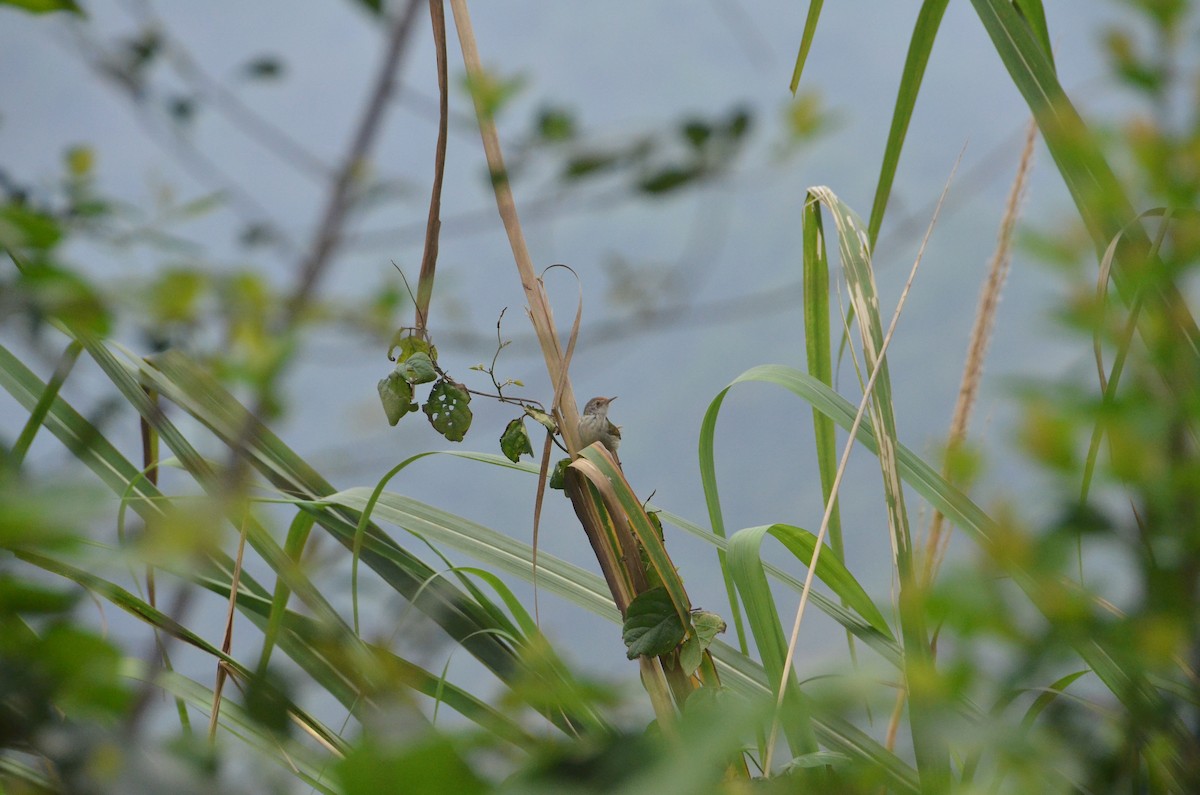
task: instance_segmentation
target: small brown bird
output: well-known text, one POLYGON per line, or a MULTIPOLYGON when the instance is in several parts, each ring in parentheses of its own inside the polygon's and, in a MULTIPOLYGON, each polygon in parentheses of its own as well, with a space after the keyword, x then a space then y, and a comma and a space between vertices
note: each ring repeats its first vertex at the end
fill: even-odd
POLYGON ((616 459, 617 449, 621 440, 620 428, 611 422, 607 416, 609 405, 617 396, 611 398, 601 397, 595 397, 588 401, 579 422, 578 429, 579 444, 581 449, 599 441, 616 459))

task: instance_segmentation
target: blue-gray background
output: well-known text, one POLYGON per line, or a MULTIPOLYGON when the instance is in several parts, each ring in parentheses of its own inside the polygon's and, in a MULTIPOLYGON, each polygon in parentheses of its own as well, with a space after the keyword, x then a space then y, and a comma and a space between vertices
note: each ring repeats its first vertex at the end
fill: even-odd
MULTIPOLYGON (((788 82, 806 11, 795 2, 713 2, 473 3, 472 15, 485 64, 500 75, 524 75, 525 89, 500 116, 501 141, 511 146, 527 134, 535 109, 548 102, 571 108, 588 138, 603 145, 744 105, 755 115, 752 139, 728 177, 663 200, 589 201, 587 188, 554 204, 555 183, 543 173, 516 181, 518 207, 530 207, 524 226, 537 264, 568 263, 579 273, 585 296, 585 332, 571 370, 577 396, 619 395, 612 415, 624 428, 623 462, 634 487, 676 513, 707 525, 698 476, 697 431, 709 402, 734 376, 757 363, 803 364, 799 218, 806 187, 826 184, 865 217, 869 210, 917 1, 827 3, 802 85, 818 93, 833 122, 824 134, 782 158, 788 82), (630 301, 616 296, 618 258, 633 268, 632 284, 652 285, 669 272, 675 279, 630 301), (665 324, 645 310, 682 303, 691 308, 665 324), (711 307, 752 295, 747 308, 728 316, 711 307)), ((51 186, 68 146, 95 148, 100 190, 148 211, 238 185, 303 249, 328 187, 250 137, 214 107, 205 107, 185 131, 183 151, 201 151, 212 167, 182 157, 162 113, 146 113, 99 76, 90 49, 136 32, 148 9, 208 74, 331 166, 344 151, 380 56, 381 26, 354 3, 88 3, 86 23, 0 11, 0 165, 17 181, 51 186), (276 55, 287 67, 280 81, 248 82, 237 75, 248 59, 276 55)), ((898 427, 905 443, 935 460, 949 423, 979 288, 993 245, 1029 115, 968 2, 958 2, 946 14, 917 106, 875 262, 885 315, 890 316, 935 201, 962 149, 965 153, 890 352, 898 427)), ((541 358, 530 341, 517 275, 485 181, 477 132, 460 120, 450 134, 439 275, 431 326, 446 369, 467 381, 469 365, 491 360, 496 317, 508 306, 499 375, 524 381, 530 396, 549 399, 541 358), (483 220, 453 220, 481 209, 483 220)), ((340 487, 374 484, 390 466, 415 452, 448 447, 418 416, 387 427, 374 388, 390 367, 383 345, 344 330, 312 333, 285 383, 289 412, 276 426, 283 439, 340 487)), ((400 181, 402 195, 355 218, 351 232, 398 229, 345 247, 320 284, 319 294, 353 303, 395 276, 390 260, 416 276, 437 124, 429 103, 436 90, 428 22, 422 19, 403 67, 403 82, 371 161, 372 176, 400 181)), ((1022 251, 1016 251, 970 436, 985 452, 985 468, 973 494, 985 507, 1014 498, 1030 512, 1039 505, 1038 480, 1013 451, 1011 379, 1087 369, 1090 346, 1060 332, 1047 315, 1061 293, 1060 280, 1022 251)), ((777 388, 749 384, 733 391, 718 426, 717 457, 728 528, 782 521, 817 530, 822 510, 807 406, 777 388)), ((434 457, 407 469, 391 487, 523 539, 530 539, 534 479, 460 460, 434 457)), ((1081 0, 1049 4, 1049 21, 1062 83, 1092 119, 1123 109, 1127 100, 1107 82, 1097 40, 1117 8, 1081 0)), ((842 502, 850 568, 884 602, 891 592, 889 546, 875 461, 862 452, 853 459, 842 502)), ((199 243, 212 269, 261 268, 281 290, 293 285, 296 257, 240 248, 235 234, 247 220, 267 220, 231 202, 171 231, 199 243)), ((614 627, 543 594, 542 627, 571 659, 610 679, 634 681, 614 627)), ((68 250, 72 262, 116 295, 173 259, 158 252, 81 243, 68 250)), ((712 549, 668 528, 668 544, 698 605, 729 615, 712 549)), ((1069 229, 1074 222, 1069 197, 1041 148, 1023 216, 1040 229, 1069 229)), ((552 494, 543 521, 542 550, 596 568, 566 502, 552 494)), ((824 671, 846 654, 840 631, 811 612, 801 642, 801 672, 824 671)), ((462 447, 490 451, 511 410, 477 399, 475 426, 462 447)), ((391 634, 401 607, 368 578, 363 588, 373 633, 391 634)), ((43 472, 71 471, 69 454, 47 437, 36 445, 33 465, 43 472)), ((102 396, 103 378, 84 370, 65 393, 84 407, 102 396)), ((573 314, 576 286, 558 275, 551 282, 559 320, 565 326, 573 314)), ((426 632, 407 650, 436 669, 450 650, 426 632)), ((451 27, 452 107, 469 120, 469 103, 457 80, 463 70, 451 27)), ((0 395, 0 431, 12 438, 24 419, 14 401, 0 395)), ((163 68, 151 83, 158 99, 189 84, 163 68)), ((107 428, 135 454, 135 420, 124 416, 107 428)), ((201 629, 218 638, 221 607, 203 598, 201 629)), ((842 391, 857 400, 849 362, 842 369, 842 391)), ((913 500, 914 528, 927 526, 929 511, 913 500)), ((96 522, 100 535, 110 537, 115 507, 96 522)), ((344 585, 347 567, 339 564, 327 576, 344 585)), ((780 609, 794 609, 795 594, 784 594, 780 609)))

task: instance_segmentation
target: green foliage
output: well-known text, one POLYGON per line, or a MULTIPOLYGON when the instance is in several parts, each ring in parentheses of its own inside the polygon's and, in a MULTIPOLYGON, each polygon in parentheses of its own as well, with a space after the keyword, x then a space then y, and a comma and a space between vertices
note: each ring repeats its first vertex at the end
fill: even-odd
POLYGON ((462 441, 471 423, 473 415, 469 407, 470 395, 460 386, 443 378, 435 384, 423 408, 432 426, 450 441, 462 441))
POLYGON ((681 645, 679 663, 684 673, 689 676, 695 673, 703 661, 703 655, 708 649, 718 634, 725 632, 727 626, 725 621, 718 615, 709 611, 695 610, 692 617, 693 634, 681 645))
POLYGON ((558 460, 552 469, 548 481, 548 486, 553 489, 559 490, 563 490, 566 471, 571 462, 571 458, 563 458, 558 460))
POLYGON ((516 463, 522 454, 533 455, 532 445, 524 427, 523 418, 515 418, 509 422, 500 438, 501 452, 511 461, 516 463))
POLYGON ((432 733, 424 740, 400 747, 368 740, 357 746, 337 767, 337 775, 346 795, 366 795, 392 790, 402 783, 404 791, 420 795, 432 795, 449 792, 471 794, 488 792, 485 782, 477 776, 448 739, 432 733))
POLYGON ((73 0, 0 0, 0 5, 8 5, 35 14, 40 14, 58 11, 68 11, 82 16, 83 12, 73 0))
POLYGON ((418 384, 429 383, 437 379, 437 372, 433 361, 427 353, 418 351, 400 361, 397 366, 396 371, 405 381, 414 386, 418 384))
POLYGON ((524 88, 528 81, 525 77, 519 75, 507 77, 498 75, 493 72, 484 72, 482 78, 476 79, 464 74, 460 80, 462 86, 471 97, 480 116, 487 119, 492 119, 502 111, 524 88))
POLYGON ((676 611, 670 595, 665 588, 657 587, 646 591, 635 598, 629 605, 622 630, 622 637, 627 649, 627 657, 632 660, 641 655, 653 657, 667 654, 675 650, 684 639, 686 631, 676 611))
MULTIPOLYGON (((427 454, 407 458, 373 484, 337 490, 268 429, 280 376, 303 325, 352 316, 375 331, 394 328, 404 294, 395 284, 348 311, 315 301, 278 332, 294 307, 257 268, 218 268, 168 226, 225 207, 220 192, 169 204, 163 222, 147 223, 99 192, 95 152, 84 143, 64 151, 57 188, 2 184, 0 246, 11 263, 0 288, 38 354, 0 350, 0 385, 28 415, 0 470, 0 786, 15 791, 217 791, 231 762, 250 779, 242 788, 345 792, 743 792, 1188 792, 1200 778, 1195 653, 1200 644, 1200 337, 1193 315, 1200 248, 1200 117, 1171 110, 1188 78, 1179 43, 1195 40, 1188 2, 1130 2, 1145 37, 1116 26, 1103 37, 1104 56, 1138 110, 1097 135, 1072 105, 1058 78, 1040 0, 972 0, 981 25, 1035 117, 1080 218, 1025 234, 1070 279, 1058 318, 1064 336, 1095 352, 1099 384, 1067 374, 1020 387, 1021 418, 1013 433, 1052 508, 1034 513, 1019 494, 985 512, 966 489, 989 450, 952 445, 940 471, 900 442, 871 258, 946 1, 927 0, 918 11, 867 224, 828 188, 814 188, 802 204, 807 369, 769 365, 748 369, 714 398, 700 428, 700 471, 709 528, 643 503, 614 462, 594 450, 554 466, 550 487, 582 486, 602 540, 621 548, 620 571, 593 572, 539 552, 523 541, 388 488, 390 479, 427 454), (716 482, 715 426, 725 400, 744 382, 771 383, 812 409, 822 498, 834 501, 841 427, 879 461, 893 570, 872 581, 845 550, 835 501, 827 519, 727 529, 716 482), (656 722, 610 685, 577 675, 503 574, 618 624, 630 660, 638 657, 656 722), (737 648, 718 639, 726 624, 716 612, 695 609, 668 553, 663 521, 711 545, 725 579, 737 648), (91 283, 69 259, 77 239, 143 246, 161 265, 135 284, 91 283), (359 564, 384 604, 401 603, 400 635, 411 635, 413 616, 441 633, 414 660, 359 625, 359 564), (847 319, 831 316, 829 293, 842 273, 859 336, 863 411, 833 389, 832 340, 847 319), (808 617, 792 614, 798 599, 846 629, 849 663, 791 654, 793 621, 804 644, 808 617), (76 488, 70 475, 27 462, 33 444, 50 435, 113 494, 106 499, 76 488), (944 571, 926 560, 911 520, 934 509, 964 537, 944 571), (205 590, 239 614, 233 646, 213 645, 222 628, 162 600, 205 590), (229 678, 221 694, 171 664, 181 645, 229 678), (102 409, 89 419, 68 402, 79 356, 89 363, 88 394, 102 409), (103 631, 92 600, 145 626, 145 639, 103 631), (1100 286, 1067 267, 1091 249, 1102 263, 1100 286), (54 376, 44 381, 21 359, 62 350, 54 376), (195 718, 212 719, 217 742, 199 744, 195 718), (222 342, 208 351, 188 349, 207 332, 222 342), (138 422, 104 423, 114 404, 138 422), (893 709, 900 750, 883 740, 893 709), (106 339, 126 327, 142 344, 106 339), (352 570, 348 609, 341 566, 352 570)), ((664 130, 596 144, 571 110, 543 105, 503 180, 516 179, 534 157, 546 157, 566 187, 609 178, 630 196, 669 197, 728 173, 756 127, 749 110, 689 114, 664 130)), ((460 442, 472 423, 471 391, 446 374, 424 328, 399 330, 387 352, 398 361, 377 387, 391 426, 421 403, 438 433, 460 442)), ((208 108, 202 91, 148 91, 172 44, 152 26, 116 44, 104 67, 117 83, 184 126, 208 108)), ((484 465, 535 478, 524 414, 556 433, 555 420, 533 401, 508 397, 492 362, 493 396, 525 411, 500 434, 501 454, 455 453, 463 468, 484 465)), ((807 92, 786 108, 786 146, 809 139, 829 124, 815 92, 807 92)), ((490 76, 467 87, 485 119, 509 107, 524 81, 490 76)), ((244 62, 239 80, 283 79, 283 63, 267 55, 244 62)), ((823 4, 811 3, 794 71, 796 89, 823 4)), ((249 221, 243 243, 270 245, 277 231, 249 221)), ((33 12, 78 9, 73 3, 5 2, 33 12)))

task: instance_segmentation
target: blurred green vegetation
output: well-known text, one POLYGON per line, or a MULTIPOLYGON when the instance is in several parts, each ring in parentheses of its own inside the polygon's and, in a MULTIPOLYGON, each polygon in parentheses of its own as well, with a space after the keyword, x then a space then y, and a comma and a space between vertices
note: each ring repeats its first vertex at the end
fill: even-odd
MULTIPOLYGON (((717 494, 711 437, 722 402, 742 380, 781 385, 811 406, 829 444, 816 452, 828 494, 836 467, 833 425, 851 426, 857 407, 830 389, 827 369, 752 368, 714 400, 699 436, 707 502, 678 513, 649 509, 615 484, 634 531, 641 567, 654 576, 623 618, 611 581, 547 555, 538 556, 540 589, 618 623, 652 702, 657 691, 647 671, 665 671, 670 700, 644 703, 572 669, 500 576, 530 579, 534 552, 526 544, 386 486, 410 458, 377 483, 338 491, 269 429, 292 401, 280 385, 299 330, 325 323, 354 328, 401 355, 378 389, 391 425, 418 407, 447 439, 462 440, 472 422, 471 391, 440 369, 434 345, 402 324, 408 294, 392 282, 357 303, 315 297, 293 318, 289 298, 253 267, 212 268, 171 226, 219 207, 228 197, 204 196, 147 214, 106 197, 94 178, 97 153, 84 144, 65 152, 52 191, 14 183, 0 166, 0 299, 8 345, 0 346, 0 384, 25 410, 22 433, 0 449, 0 779, 8 792, 236 791, 585 793, 808 792, 1194 792, 1200 789, 1200 340, 1194 316, 1200 237, 1200 107, 1195 98, 1196 8, 1184 0, 1129 0, 1130 21, 1101 40, 1114 80, 1134 108, 1116 120, 1089 127, 1059 87, 1040 0, 972 0, 978 16, 1035 117, 1078 213, 1025 231, 1023 240, 1062 272, 1061 333, 1096 351, 1097 377, 1024 382, 1015 392, 1025 417, 1015 439, 1056 500, 1052 520, 1032 521, 1019 494, 985 512, 961 488, 989 451, 951 446, 942 472, 901 445, 890 422, 889 376, 882 366, 859 440, 881 459, 896 555, 895 602, 876 604, 834 544, 823 547, 817 529, 780 524, 726 531, 717 494), (358 566, 365 567, 486 678, 456 675, 358 628, 358 566), (853 665, 818 673, 791 669, 783 594, 799 592, 847 630, 853 665), (728 615, 679 609, 687 571, 675 572, 662 551, 662 523, 710 541, 728 579, 728 615), (926 580, 904 501, 924 500, 968 538, 970 553, 926 580), (160 267, 136 283, 100 283, 75 264, 80 241, 148 250, 160 267), (102 399, 137 412, 141 434, 107 426, 103 410, 86 417, 58 393, 85 355, 110 385, 102 399), (36 434, 51 434, 107 493, 45 480, 24 461, 36 434), (239 618, 237 655, 188 613, 199 589, 223 595, 239 618), (326 577, 311 552, 319 536, 353 572, 353 615, 345 608, 345 582, 326 577), (209 678, 173 668, 172 654, 183 645, 212 661, 209 678), (812 590, 790 574, 823 549, 812 590), (135 637, 107 629, 114 611, 149 631, 135 637), (261 583, 241 568, 245 554, 263 561, 272 580, 261 583), (217 439, 223 459, 197 450, 196 426, 217 439), (178 467, 189 485, 160 488, 158 471, 178 467), (451 549, 479 560, 480 567, 442 567, 451 549), (760 545, 767 534, 783 543, 767 556, 760 545)), ((726 176, 758 121, 740 107, 685 118, 668 129, 601 146, 589 140, 570 110, 546 104, 513 150, 507 179, 550 163, 564 189, 592 179, 613 180, 624 196, 657 197, 726 176)), ((877 362, 885 323, 870 298, 870 256, 945 2, 926 1, 916 22, 875 202, 866 224, 828 190, 812 198, 805 256, 810 343, 828 355, 843 319, 828 317, 830 265, 818 227, 831 218, 863 340, 863 383, 877 362)), ((461 467, 499 466, 537 477, 521 415, 502 432, 501 452, 461 453, 461 467)), ((124 42, 109 70, 136 93, 167 46, 151 31, 124 42)), ((785 110, 782 155, 832 123, 808 87, 785 110)), ((519 76, 462 83, 494 117, 522 87, 519 76)), ((165 96, 164 111, 182 126, 207 109, 197 97, 165 96)), ((287 79, 286 63, 256 55, 242 71, 246 80, 287 79)), ((276 230, 253 226, 239 231, 247 250, 274 244, 276 230)), ((536 401, 507 397, 491 363, 491 390, 547 424, 536 401)), ((74 3, 5 2, 31 12, 74 10, 74 3)), ((360 209, 389 186, 363 187, 360 209)), ((804 36, 819 35, 819 3, 804 36)))

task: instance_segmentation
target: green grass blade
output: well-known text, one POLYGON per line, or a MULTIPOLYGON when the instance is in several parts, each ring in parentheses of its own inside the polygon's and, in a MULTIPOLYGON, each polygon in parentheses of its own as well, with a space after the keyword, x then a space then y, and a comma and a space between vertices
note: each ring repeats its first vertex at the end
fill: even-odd
MULTIPOLYGON (((717 395, 710 404, 703 419, 699 436, 699 466, 706 507, 713 536, 723 541, 727 539, 716 476, 714 443, 716 421, 728 387, 717 395)), ((725 546, 718 546, 717 555, 729 602, 732 621, 740 650, 744 654, 748 654, 749 646, 736 587, 729 569, 725 546)))
MULTIPOLYGON (((423 610, 453 638, 505 681, 518 675, 519 664, 511 646, 491 631, 506 628, 496 626, 488 612, 440 576, 428 565, 396 544, 372 524, 368 528, 370 550, 364 549, 363 560, 390 586, 423 610)), ((161 395, 180 406, 213 431, 226 445, 235 443, 247 421, 246 409, 214 380, 183 355, 175 351, 155 360, 154 366, 139 364, 139 375, 153 385, 161 395)), ((275 486, 295 498, 317 502, 336 490, 264 425, 253 419, 247 453, 253 466, 275 486)), ((310 507, 316 522, 348 548, 352 548, 359 517, 356 513, 310 507)))
POLYGON ((729 569, 745 607, 748 620, 771 687, 774 692, 784 689, 784 702, 779 719, 793 756, 815 752, 817 748, 816 736, 811 725, 810 710, 800 689, 794 669, 788 671, 787 682, 783 682, 785 663, 788 653, 788 644, 762 564, 760 550, 763 536, 770 530, 769 525, 739 530, 729 539, 729 569))
MULTIPOLYGON (((869 735, 857 728, 842 716, 838 709, 817 700, 812 702, 812 725, 819 740, 825 747, 845 754, 885 776, 888 787, 897 792, 919 792, 918 777, 913 768, 869 735)), ((709 648, 718 665, 722 683, 739 693, 752 697, 773 696, 763 666, 718 639, 709 648)))
POLYGON ((949 0, 925 0, 918 15, 903 70, 868 225, 869 246, 873 249, 877 240, 889 199, 900 157, 923 77, 938 30, 949 0))
MULTIPOLYGON (((219 720, 219 725, 249 748, 258 752, 261 758, 269 759, 290 772, 306 785, 320 792, 334 795, 339 791, 327 782, 329 765, 334 757, 316 754, 312 748, 294 740, 282 742, 257 723, 239 703, 223 698, 219 720)), ((127 658, 122 663, 122 674, 129 679, 150 682, 205 715, 211 710, 213 700, 212 690, 191 679, 174 672, 148 669, 142 660, 127 658)))
MULTIPOLYGON (((277 642, 291 590, 285 578, 278 576, 264 635, 264 641, 258 668, 259 675, 264 674, 267 669, 272 652, 277 642)), ((290 525, 283 552, 295 565, 299 565, 303 551, 314 523, 313 516, 304 512, 298 512, 290 525)))
POLYGON ((823 5, 823 0, 810 0, 809 8, 793 73, 790 82, 790 90, 792 94, 796 94, 815 33, 816 28, 823 5))
POLYGON ((19 469, 34 439, 62 386, 82 351, 82 346, 72 339, 64 351, 54 373, 36 404, 32 408, 26 423, 10 451, 9 464, 15 469, 19 469))
POLYGON ((1043 44, 1009 0, 972 0, 973 5, 1014 83, 1037 120, 1043 138, 1093 239, 1098 255, 1135 215, 1122 187, 1103 155, 1097 142, 1061 87, 1043 44))
MULTIPOLYGON (((874 382, 867 399, 878 448, 877 457, 880 465, 899 588, 898 599, 901 635, 905 656, 905 676, 907 681, 924 680, 935 673, 925 616, 924 589, 917 570, 897 453, 898 445, 889 372, 885 355, 885 341, 867 236, 858 217, 829 188, 817 187, 810 190, 810 197, 828 207, 838 234, 839 251, 851 301, 857 317, 865 371, 874 374, 874 382)), ((941 791, 949 787, 951 776, 948 749, 938 723, 936 696, 931 688, 908 687, 911 734, 922 786, 933 791, 941 791)))
MULTIPOLYGON (((806 201, 803 212, 803 282, 806 355, 809 374, 832 388, 833 384, 831 331, 829 301, 830 283, 822 220, 818 203, 806 201)), ((837 468, 836 432, 832 420, 814 409, 812 413, 815 437, 815 447, 824 503, 829 502, 837 468)), ((835 499, 828 527, 830 546, 839 560, 844 562, 845 558, 839 506, 835 499)))
MULTIPOLYGON (((378 496, 373 512, 377 519, 400 527, 437 545, 459 550, 488 565, 528 581, 532 580, 532 546, 449 512, 393 492, 385 492, 378 496)), ((539 551, 539 587, 563 597, 597 614, 619 623, 620 616, 602 579, 593 573, 539 551)), ((326 496, 324 502, 363 512, 375 491, 366 487, 355 487, 326 496)), ((363 554, 386 553, 388 548, 368 536, 363 554)))
POLYGON ((1028 25, 1041 46, 1052 69, 1055 69, 1052 45, 1042 0, 1013 0, 1018 11, 1028 25))
MULTIPOLYGON (((1008 72, 1036 119, 1042 136, 1089 232, 1097 255, 1101 257, 1111 241, 1123 235, 1114 264, 1112 278, 1127 306, 1133 301, 1140 271, 1156 263, 1150 255, 1150 239, 1140 224, 1129 224, 1136 217, 1132 203, 1105 158, 1099 144, 1066 95, 1039 38, 1008 0, 971 0, 1008 72)), ((1200 355, 1200 331, 1186 301, 1171 283, 1146 298, 1161 306, 1193 350, 1200 355)), ((1140 329, 1152 340, 1164 332, 1143 322, 1140 329)), ((1169 385, 1175 380, 1175 373, 1166 365, 1159 372, 1169 385)))
MULTIPOLYGON (((850 607, 874 629, 882 635, 889 636, 891 631, 885 618, 866 592, 841 561, 832 556, 822 556, 818 562, 816 576, 840 598, 844 604, 850 607)), ((768 527, 768 532, 779 541, 805 566, 811 561, 817 540, 815 535, 804 529, 784 524, 775 524, 768 527)))
MULTIPOLYGON (((902 652, 886 623, 882 627, 878 627, 850 611, 837 602, 819 592, 814 591, 809 594, 811 602, 855 636, 877 651, 885 660, 899 668, 902 663, 902 652)), ((656 508, 664 522, 677 527, 723 551, 727 551, 728 541, 715 536, 704 529, 668 511, 656 508)), ((797 593, 803 591, 803 582, 779 567, 764 561, 764 571, 797 593)), ((812 560, 810 555, 804 561, 812 560)))

